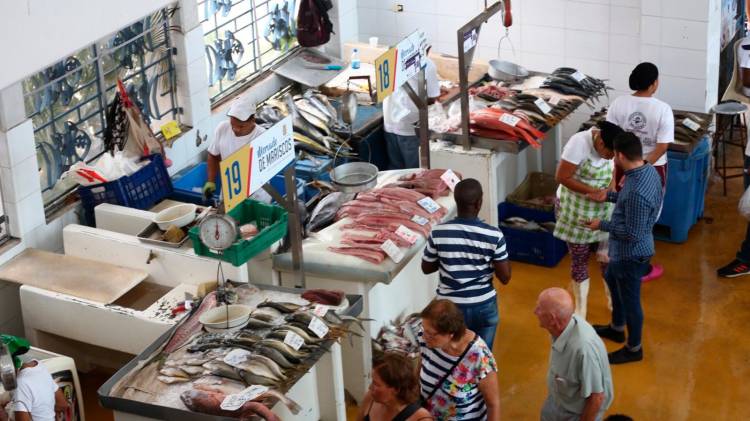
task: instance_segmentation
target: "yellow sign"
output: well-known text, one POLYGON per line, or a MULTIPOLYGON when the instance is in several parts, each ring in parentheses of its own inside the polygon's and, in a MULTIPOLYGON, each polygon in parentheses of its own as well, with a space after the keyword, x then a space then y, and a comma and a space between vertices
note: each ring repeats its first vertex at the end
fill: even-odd
POLYGON ((252 153, 252 148, 249 144, 241 148, 220 163, 220 174, 225 212, 229 212, 233 208, 247 198, 249 175, 250 171, 249 166, 252 153))
POLYGON ((397 47, 393 47, 380 56, 375 60, 376 80, 377 101, 381 102, 387 97, 393 93, 395 82, 397 56, 398 49, 397 47))
POLYGON ((180 127, 176 121, 171 121, 161 126, 160 130, 166 140, 168 140, 182 133, 180 127))

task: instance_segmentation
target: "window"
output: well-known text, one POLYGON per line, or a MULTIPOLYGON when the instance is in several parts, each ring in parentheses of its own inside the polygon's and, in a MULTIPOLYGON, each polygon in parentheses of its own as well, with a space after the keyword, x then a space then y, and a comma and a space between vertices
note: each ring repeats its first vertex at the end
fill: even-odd
POLYGON ((202 0, 197 3, 203 29, 211 103, 215 103, 235 92, 284 57, 297 46, 296 33, 296 21, 297 9, 295 0, 202 0))
POLYGON ((114 98, 118 79, 122 80, 131 98, 137 103, 145 119, 155 131, 167 121, 178 120, 179 109, 176 100, 176 82, 169 31, 173 29, 171 22, 176 8, 162 10, 118 31, 114 34, 87 47, 30 77, 23 82, 26 115, 33 121, 45 211, 48 215, 64 205, 76 186, 72 181, 60 180, 61 175, 72 165, 81 161, 92 162, 105 151, 101 137, 105 128, 107 106, 114 98))

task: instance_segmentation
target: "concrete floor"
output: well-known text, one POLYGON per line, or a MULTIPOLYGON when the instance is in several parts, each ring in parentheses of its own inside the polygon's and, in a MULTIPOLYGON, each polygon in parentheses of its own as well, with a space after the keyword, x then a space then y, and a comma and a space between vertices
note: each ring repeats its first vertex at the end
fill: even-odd
MULTIPOLYGON (((705 218, 692 227, 688 242, 681 244, 657 242, 657 261, 665 266, 666 272, 663 278, 643 286, 642 294, 645 317, 644 336, 644 358, 642 362, 612 367, 616 399, 608 413, 624 413, 638 420, 717 420, 746 419, 750 414, 750 339, 745 335, 750 325, 750 277, 717 280, 715 269, 732 259, 744 235, 746 222, 736 212, 737 199, 742 192, 740 179, 731 180, 727 197, 722 197, 719 184, 712 186, 706 199, 705 218)), ((494 350, 499 365, 503 419, 522 420, 538 419, 538 411, 546 395, 545 381, 550 343, 549 335, 538 326, 533 310, 538 293, 548 286, 567 286, 570 260, 567 256, 557 267, 551 269, 513 262, 513 277, 510 284, 499 288, 501 321, 494 350)), ((107 376, 82 376, 88 420, 110 420, 112 415, 96 404, 95 391, 107 376)), ((609 317, 600 276, 593 278, 589 299, 589 322, 606 323, 609 317)), ((604 341, 609 351, 615 350, 619 345, 604 341)), ((353 406, 348 411, 352 420, 357 411, 353 406)), ((591 274, 598 273, 592 264, 591 274)))

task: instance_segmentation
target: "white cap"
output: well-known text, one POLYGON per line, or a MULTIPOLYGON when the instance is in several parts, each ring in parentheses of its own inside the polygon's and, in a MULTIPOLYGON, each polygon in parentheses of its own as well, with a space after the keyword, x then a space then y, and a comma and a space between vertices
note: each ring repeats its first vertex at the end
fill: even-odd
POLYGON ((256 103, 248 99, 241 97, 239 97, 233 101, 230 108, 227 113, 228 116, 237 118, 242 121, 246 121, 247 120, 256 113, 256 103))

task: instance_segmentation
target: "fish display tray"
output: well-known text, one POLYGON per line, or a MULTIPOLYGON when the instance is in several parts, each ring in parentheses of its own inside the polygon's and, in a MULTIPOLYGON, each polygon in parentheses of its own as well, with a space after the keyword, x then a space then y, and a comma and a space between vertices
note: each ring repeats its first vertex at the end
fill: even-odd
MULTIPOLYGON (((567 252, 567 245, 562 241, 554 237, 552 233, 531 231, 504 226, 500 226, 506 241, 510 260, 548 267, 555 267, 567 252)), ((511 217, 519 217, 540 223, 555 220, 554 213, 521 207, 507 202, 498 204, 498 220, 502 221, 511 217)))
POLYGON ((554 212, 554 205, 539 204, 533 201, 534 198, 555 196, 558 188, 558 184, 553 175, 540 172, 532 172, 527 175, 522 183, 510 194, 506 198, 507 202, 526 208, 539 210, 545 212, 554 212))
POLYGON ((200 240, 199 227, 195 226, 189 230, 188 234, 192 242, 195 253, 201 256, 212 257, 226 261, 236 266, 240 266, 258 254, 267 249, 274 243, 286 235, 288 224, 288 213, 279 206, 269 205, 251 199, 247 199, 227 213, 234 218, 239 226, 252 222, 256 223, 259 233, 251 239, 238 241, 220 255, 212 251, 200 240))
MULTIPOLYGON (((692 153, 694 149, 700 145, 701 141, 708 132, 708 129, 712 121, 712 115, 708 114, 690 111, 690 113, 702 118, 704 122, 696 132, 697 136, 689 143, 679 142, 681 143, 674 142, 669 144, 668 149, 670 151, 680 152, 690 154, 692 153)), ((674 110, 674 113, 680 113, 680 110, 674 110)))
MULTIPOLYGON (((109 409, 152 419, 172 421, 236 421, 236 418, 210 415, 177 408, 164 406, 113 396, 112 393, 114 386, 150 357, 168 341, 172 334, 180 325, 178 324, 161 336, 157 340, 119 370, 98 389, 97 393, 102 406, 109 409)), ((361 295, 346 295, 350 306, 340 314, 356 317, 360 315, 363 309, 363 300, 361 295)), ((263 285, 257 287, 262 290, 299 294, 303 293, 304 289, 297 289, 263 285)), ((323 343, 313 364, 322 356, 324 352, 328 351, 335 340, 330 340, 323 343)), ((290 387, 300 379, 306 373, 299 373, 298 377, 291 383, 290 387)))

